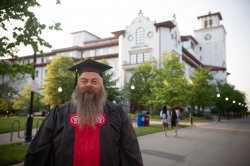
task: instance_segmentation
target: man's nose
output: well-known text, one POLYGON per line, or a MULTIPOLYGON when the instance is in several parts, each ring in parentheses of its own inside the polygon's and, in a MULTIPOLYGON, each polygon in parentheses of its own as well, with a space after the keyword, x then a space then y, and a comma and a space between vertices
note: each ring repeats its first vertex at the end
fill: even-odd
POLYGON ((92 85, 91 81, 88 81, 86 85, 87 87, 91 87, 92 85))

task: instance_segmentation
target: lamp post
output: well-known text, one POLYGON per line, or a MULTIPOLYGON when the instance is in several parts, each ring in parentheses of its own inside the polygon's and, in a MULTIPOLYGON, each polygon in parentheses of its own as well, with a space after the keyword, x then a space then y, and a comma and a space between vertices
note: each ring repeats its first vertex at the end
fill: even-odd
POLYGON ((60 86, 58 89, 59 94, 60 92, 59 101, 60 103, 59 104, 63 103, 63 101, 61 99, 61 94, 63 90, 60 86))
MULTIPOLYGON (((229 111, 227 111, 228 117, 229 120, 230 118, 230 116, 229 111)), ((225 97, 225 98, 226 103, 229 99, 228 97, 225 97)), ((227 109, 228 110, 228 107, 226 107, 227 109)))
POLYGON ((8 92, 7 96, 8 94, 8 103, 7 114, 7 118, 9 118, 10 106, 10 102, 11 92, 8 92))
MULTIPOLYGON (((220 114, 220 110, 218 110, 218 121, 220 122, 221 119, 220 114)), ((217 96, 218 100, 220 98, 220 94, 218 92, 217 96)))
POLYGON ((132 84, 130 88, 131 89, 130 94, 131 95, 130 98, 131 98, 130 101, 130 113, 133 108, 133 102, 132 104, 133 96, 133 92, 132 92, 135 88, 136 87, 132 84))
POLYGON ((35 73, 36 57, 36 53, 34 53, 33 60, 33 64, 34 64, 33 68, 34 70, 32 74, 32 86, 31 90, 30 103, 29 111, 27 115, 27 119, 25 131, 25 138, 24 136, 25 140, 25 143, 27 143, 31 142, 32 138, 32 132, 33 116, 33 102, 35 87, 35 73))

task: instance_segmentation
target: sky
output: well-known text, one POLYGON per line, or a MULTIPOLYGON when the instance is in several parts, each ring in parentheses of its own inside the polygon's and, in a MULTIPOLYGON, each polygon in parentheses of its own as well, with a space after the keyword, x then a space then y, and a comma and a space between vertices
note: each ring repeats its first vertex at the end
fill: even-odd
MULTIPOLYGON (((247 98, 248 105, 250 108, 250 31, 250 0, 61 0, 61 5, 56 5, 56 0, 37 0, 42 6, 34 11, 41 23, 49 24, 53 22, 60 22, 62 25, 63 31, 57 32, 46 32, 43 34, 44 38, 52 44, 53 49, 67 47, 71 47, 72 38, 71 33, 77 31, 86 30, 93 34, 102 38, 111 37, 113 36, 111 32, 123 30, 132 23, 133 20, 137 17, 140 10, 143 12, 144 16, 149 18, 152 21, 160 22, 165 21, 172 20, 175 13, 177 22, 181 35, 193 35, 193 31, 200 28, 200 23, 197 18, 199 16, 206 15, 210 11, 213 13, 220 12, 223 19, 220 23, 224 26, 227 33, 226 38, 227 66, 227 70, 230 74, 228 77, 228 83, 234 85, 236 89, 245 93, 247 98)), ((20 53, 21 54, 31 55, 28 50, 23 48, 20 53)))

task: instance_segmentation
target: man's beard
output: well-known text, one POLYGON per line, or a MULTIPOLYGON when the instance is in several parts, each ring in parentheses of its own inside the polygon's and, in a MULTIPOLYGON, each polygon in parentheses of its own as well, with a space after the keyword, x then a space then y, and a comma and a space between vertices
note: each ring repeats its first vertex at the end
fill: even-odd
POLYGON ((106 94, 103 86, 102 91, 101 89, 100 93, 96 94, 91 88, 85 88, 83 92, 81 93, 77 86, 72 95, 72 101, 74 106, 75 106, 77 114, 79 115, 79 127, 83 127, 84 125, 88 125, 94 128, 96 127, 96 118, 98 114, 103 113, 103 110, 106 99, 106 94))

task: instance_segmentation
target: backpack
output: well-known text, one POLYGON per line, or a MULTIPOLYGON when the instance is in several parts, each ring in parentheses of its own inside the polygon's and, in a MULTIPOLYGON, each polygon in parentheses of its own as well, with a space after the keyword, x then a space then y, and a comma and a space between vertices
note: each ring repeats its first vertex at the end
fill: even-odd
POLYGON ((162 110, 160 113, 160 117, 163 119, 167 119, 168 117, 167 111, 165 115, 162 110))
POLYGON ((176 111, 174 109, 172 112, 172 119, 176 119, 177 118, 176 111))

